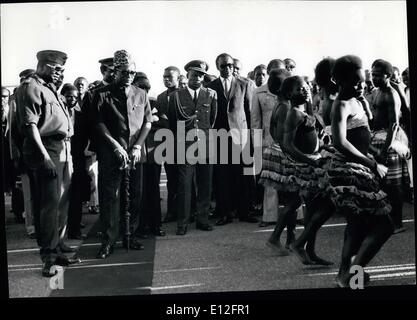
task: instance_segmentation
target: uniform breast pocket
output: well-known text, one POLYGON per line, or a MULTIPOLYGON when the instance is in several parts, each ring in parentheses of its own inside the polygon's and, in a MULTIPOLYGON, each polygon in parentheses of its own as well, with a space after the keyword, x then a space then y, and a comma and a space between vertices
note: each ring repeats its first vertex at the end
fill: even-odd
POLYGON ((54 102, 51 102, 46 105, 46 111, 45 109, 46 115, 52 115, 57 113, 57 108, 60 108, 59 104, 54 102))

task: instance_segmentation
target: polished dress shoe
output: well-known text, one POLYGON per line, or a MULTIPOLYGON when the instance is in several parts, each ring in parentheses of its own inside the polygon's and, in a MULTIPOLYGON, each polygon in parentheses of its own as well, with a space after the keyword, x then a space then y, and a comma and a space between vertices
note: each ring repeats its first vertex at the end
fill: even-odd
POLYGON ((176 233, 176 235, 185 235, 187 232, 187 226, 181 226, 183 227, 178 227, 176 233))
POLYGON ((239 221, 244 222, 253 223, 257 223, 258 221, 258 219, 254 217, 250 216, 246 216, 246 217, 239 218, 239 221))
POLYGON ((53 265, 52 261, 48 260, 43 263, 42 272, 42 276, 45 277, 50 277, 54 276, 57 272, 58 271, 52 272, 50 270, 53 265))
POLYGON ((55 260, 54 264, 62 266, 68 266, 74 264, 82 262, 77 258, 69 258, 64 255, 58 255, 55 260))
MULTIPOLYGON (((143 244, 139 242, 137 238, 131 238, 129 242, 129 249, 132 250, 142 250, 144 249, 144 245, 143 244)), ((123 248, 127 249, 128 245, 126 240, 124 240, 123 243, 123 248)))
POLYGON ((205 231, 212 231, 213 229, 213 228, 210 224, 206 223, 197 223, 196 225, 196 229, 197 229, 205 231))
POLYGON ((165 236, 166 234, 167 233, 163 230, 159 228, 155 229, 152 233, 156 236, 165 236))
POLYGON ((223 217, 218 220, 217 219, 216 225, 219 226, 224 225, 230 223, 234 222, 233 221, 233 218, 229 216, 225 216, 223 217))
POLYGON ((111 254, 113 251, 113 246, 112 246, 109 244, 103 244, 98 253, 96 258, 99 259, 104 259, 111 255, 111 254))
POLYGON ((68 246, 65 244, 61 244, 60 243, 59 248, 62 253, 72 253, 78 251, 74 248, 72 248, 68 246))

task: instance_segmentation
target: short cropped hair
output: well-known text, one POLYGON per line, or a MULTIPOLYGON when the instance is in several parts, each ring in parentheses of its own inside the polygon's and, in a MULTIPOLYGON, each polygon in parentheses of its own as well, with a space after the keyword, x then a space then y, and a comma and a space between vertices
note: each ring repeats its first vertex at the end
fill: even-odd
POLYGON ((387 75, 390 76, 392 75, 394 70, 393 69, 392 65, 388 61, 381 59, 376 59, 372 64, 372 68, 381 68, 382 72, 387 75))
POLYGON ((168 67, 163 70, 166 71, 174 71, 178 73, 178 77, 181 73, 180 70, 178 70, 180 69, 174 66, 168 66, 168 67))
POLYGON ((284 81, 287 78, 292 74, 285 69, 273 69, 270 74, 268 79, 267 84, 269 91, 273 94, 280 94, 281 88, 284 81))
POLYGON ((270 61, 267 66, 267 71, 268 75, 270 74, 271 70, 272 70, 276 68, 285 68, 285 62, 280 59, 274 59, 270 61))
POLYGON ((66 93, 70 91, 74 91, 78 92, 77 88, 74 85, 70 83, 65 83, 62 88, 61 91, 61 95, 65 95, 66 93))
POLYGON ((254 73, 255 75, 257 71, 260 70, 267 70, 267 67, 263 64, 259 64, 261 65, 256 66, 253 71, 254 73))
POLYGON ((216 65, 217 68, 218 64, 218 61, 222 58, 226 58, 228 57, 232 59, 233 60, 234 60, 232 56, 231 55, 226 53, 223 53, 217 56, 215 61, 216 65))
POLYGON ((361 59, 357 56, 353 55, 346 55, 341 57, 336 60, 332 71, 332 75, 334 79, 338 82, 344 81, 348 79, 358 70, 362 68, 362 63, 361 59))
POLYGON ((293 88, 296 83, 304 81, 302 77, 298 76, 292 76, 285 79, 284 80, 281 86, 281 94, 283 97, 284 98, 288 100, 290 99, 290 95, 293 88))

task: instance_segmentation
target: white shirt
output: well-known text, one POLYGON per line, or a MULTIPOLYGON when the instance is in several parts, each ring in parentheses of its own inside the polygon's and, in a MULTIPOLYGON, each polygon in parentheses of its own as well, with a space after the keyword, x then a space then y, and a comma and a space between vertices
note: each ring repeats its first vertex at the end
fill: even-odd
POLYGON ((197 95, 197 99, 198 99, 200 88, 201 90, 200 86, 198 89, 194 90, 187 86, 187 88, 193 100, 194 98, 194 93, 195 91, 197 95))
POLYGON ((230 92, 233 77, 232 76, 228 78, 226 78, 220 77, 223 88, 225 90, 225 82, 227 82, 227 91, 228 91, 227 93, 225 92, 226 94, 230 92))

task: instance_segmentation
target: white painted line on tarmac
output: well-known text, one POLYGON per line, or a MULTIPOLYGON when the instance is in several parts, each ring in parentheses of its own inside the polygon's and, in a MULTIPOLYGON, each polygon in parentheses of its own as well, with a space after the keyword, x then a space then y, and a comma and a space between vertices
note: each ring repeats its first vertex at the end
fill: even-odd
MULTIPOLYGON (((348 224, 344 223, 340 223, 336 224, 326 224, 322 226, 322 228, 335 227, 345 226, 348 224)), ((265 229, 261 230, 253 231, 255 233, 270 232, 274 231, 274 229, 265 229)), ((407 223, 414 222, 414 219, 411 219, 407 220, 403 220, 403 223, 407 223)), ((299 226, 295 228, 297 229, 295 230, 303 230, 304 228, 304 226, 299 226)), ((286 230, 287 228, 283 229, 286 230)))
MULTIPOLYGON (((365 267, 365 271, 370 272, 368 273, 388 272, 396 271, 415 270, 415 264, 404 264, 402 265, 391 265, 381 266, 365 267)), ((316 273, 308 274, 308 276, 318 276, 333 275, 337 275, 338 271, 334 271, 325 273, 316 273)))
POLYGON ((153 272, 155 273, 160 273, 177 272, 195 271, 204 270, 208 270, 221 269, 221 267, 202 267, 198 268, 191 268, 181 269, 177 269, 159 270, 153 272))
POLYGON ((149 289, 152 291, 162 290, 173 289, 183 288, 192 287, 202 286, 205 284, 201 283, 196 283, 198 284, 193 284, 177 285, 171 286, 153 287, 148 287, 150 286, 143 287, 139 287, 133 288, 137 290, 144 289, 149 289))
POLYGON ((146 261, 144 262, 134 262, 120 263, 104 264, 100 264, 82 265, 72 265, 68 268, 73 269, 92 268, 110 267, 121 266, 143 265, 146 264, 152 264, 153 262, 146 261))
POLYGON ((402 272, 389 274, 373 275, 370 276, 370 279, 384 279, 402 277, 415 276, 416 274, 416 272, 414 271, 412 272, 402 272))
MULTIPOLYGON (((99 264, 79 265, 72 265, 66 268, 74 269, 91 268, 110 267, 121 266, 142 265, 147 264, 151 264, 154 262, 133 262, 129 263, 123 263, 103 264, 99 264)), ((11 269, 8 271, 12 272, 21 271, 40 270, 43 268, 39 267, 30 267, 28 268, 21 268, 11 269)))

